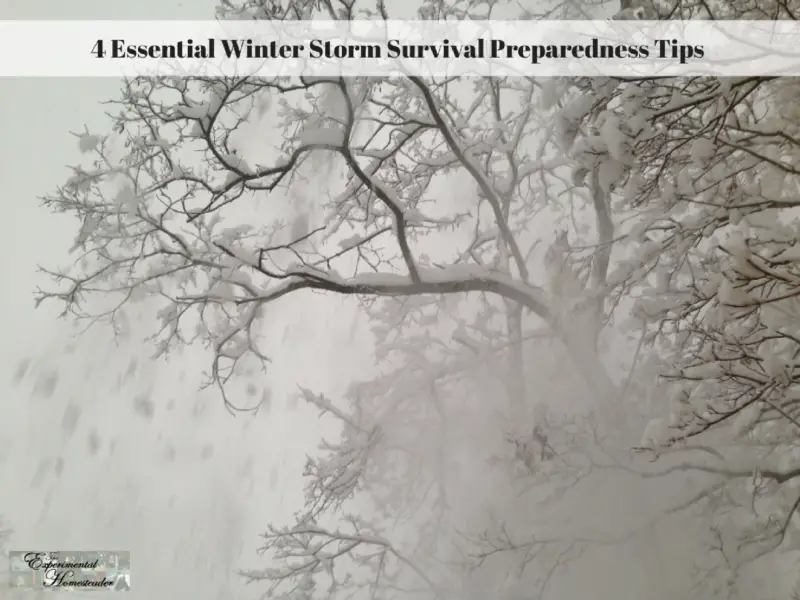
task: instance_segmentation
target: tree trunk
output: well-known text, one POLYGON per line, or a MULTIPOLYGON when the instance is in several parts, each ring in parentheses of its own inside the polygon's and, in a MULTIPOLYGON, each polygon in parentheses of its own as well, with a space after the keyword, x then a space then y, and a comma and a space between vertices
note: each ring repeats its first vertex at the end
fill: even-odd
POLYGON ((522 306, 506 300, 509 347, 508 376, 508 388, 509 402, 513 414, 520 416, 525 412, 527 394, 524 364, 524 351, 522 343, 522 306))

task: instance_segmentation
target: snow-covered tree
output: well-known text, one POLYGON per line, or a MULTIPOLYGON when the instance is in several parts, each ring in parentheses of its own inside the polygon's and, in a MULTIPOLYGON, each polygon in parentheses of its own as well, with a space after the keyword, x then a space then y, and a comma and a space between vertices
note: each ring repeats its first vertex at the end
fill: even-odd
MULTIPOLYGON (((731 594, 741 567, 763 556, 784 554, 796 563, 800 540, 800 413, 798 401, 798 307, 797 200, 800 151, 796 99, 800 89, 794 80, 763 77, 587 82, 615 132, 626 130, 616 124, 623 121, 636 137, 624 136, 629 158, 624 192, 615 199, 614 216, 632 224, 620 233, 620 257, 608 279, 616 301, 635 300, 631 310, 663 380, 671 383, 671 391, 661 395, 670 415, 652 421, 641 443, 653 452, 694 442, 714 446, 705 456, 707 460, 672 465, 669 469, 708 474, 707 485, 694 496, 695 504, 706 508, 714 539, 712 559, 697 567, 700 580, 715 585, 725 581, 721 594, 731 594), (709 577, 709 571, 725 572, 724 578, 709 577)), ((776 5, 764 15, 765 5, 711 4, 717 18, 792 18, 796 5, 776 5)), ((599 136, 605 144, 611 138, 601 130, 599 136)))
MULTIPOLYGON (((798 404, 793 395, 796 328, 793 208, 797 194, 797 83, 771 78, 593 79, 251 78, 139 78, 124 83, 109 135, 79 134, 79 145, 91 159, 44 203, 80 219, 73 266, 50 273, 61 286, 39 296, 63 302, 66 315, 116 326, 135 319, 136 301, 147 296, 161 301, 161 328, 153 335, 160 354, 197 341, 210 349, 209 379, 230 409, 257 408, 263 371, 282 342, 262 339, 262 324, 280 317, 280 303, 313 292, 347 297, 369 321, 375 338, 376 366, 342 398, 329 398, 301 385, 300 396, 342 425, 341 437, 307 462, 307 502, 290 525, 276 524, 264 535, 270 566, 245 575, 266 582, 275 598, 349 597, 360 590, 374 598, 543 598, 565 565, 593 547, 624 542, 625 535, 582 536, 565 498, 587 480, 616 472, 652 479, 687 473, 702 475, 702 489, 676 495, 672 509, 700 510, 719 554, 696 566, 706 581, 733 585, 742 564, 784 547, 799 497, 798 404), (656 462, 633 466, 620 451, 645 411, 644 394, 658 402, 670 396, 676 409, 648 425, 641 446, 656 462), (621 366, 600 358, 628 353, 620 332, 631 320, 641 341, 620 378, 612 375, 621 366)), ((372 18, 386 16, 383 3, 221 2, 220 15, 227 18, 372 18)), ((677 6, 682 17, 695 18, 703 11, 754 18, 781 18, 795 14, 789 3, 757 8, 735 2, 677 6)), ((423 2, 421 18, 490 18, 507 5, 423 2)), ((572 3, 547 16, 583 16, 589 8, 572 3)), ((671 19, 660 5, 647 10, 671 19)))
POLYGON ((639 219, 631 239, 646 260, 622 268, 615 277, 621 288, 634 280, 655 282, 649 290, 642 290, 635 308, 666 366, 663 374, 677 385, 672 415, 672 428, 660 442, 670 444, 702 436, 712 441, 727 461, 705 467, 724 481, 725 511, 715 508, 716 515, 738 525, 724 552, 734 569, 739 563, 776 549, 797 550, 796 543, 786 539, 800 501, 800 430, 795 363, 798 356, 797 252, 798 139, 798 118, 786 99, 799 93, 793 79, 742 78, 733 80, 701 79, 682 83, 681 89, 654 81, 621 91, 648 114, 649 139, 637 148, 636 187, 625 200, 639 219))

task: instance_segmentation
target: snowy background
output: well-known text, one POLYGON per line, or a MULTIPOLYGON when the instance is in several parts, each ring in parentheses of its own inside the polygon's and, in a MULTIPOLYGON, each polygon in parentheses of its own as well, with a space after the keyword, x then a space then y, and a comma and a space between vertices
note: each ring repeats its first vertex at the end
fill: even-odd
MULTIPOLYGON (((118 80, 4 80, 0 82, 0 121, 6 225, 2 237, 2 281, 8 282, 0 299, 2 330, 0 437, 0 517, 14 530, 9 549, 125 549, 132 553, 132 598, 211 600, 257 597, 264 590, 254 585, 245 589, 236 569, 267 566, 255 553, 267 524, 288 522, 302 501, 302 467, 322 436, 339 429, 298 400, 298 384, 338 399, 351 381, 368 377, 374 363, 368 333, 351 298, 309 294, 285 303, 263 323, 273 362, 248 395, 264 401, 257 417, 229 415, 216 390, 199 391, 209 355, 195 346, 153 361, 153 347, 138 340, 155 330, 154 312, 146 299, 116 338, 104 327, 75 338, 70 324, 57 320, 57 305, 45 303, 35 311, 31 294, 43 280, 36 273, 37 266, 63 264, 77 232, 76 223, 40 209, 37 197, 52 191, 70 175, 67 166, 81 161, 80 141, 68 131, 106 131, 107 125, 98 102, 116 95, 118 80)), ((571 564, 550 590, 550 599, 676 600, 684 596, 690 562, 702 556, 703 529, 690 519, 644 527, 651 516, 672 506, 696 484, 688 479, 636 480, 623 470, 610 471, 560 504, 551 531, 569 524, 603 536, 627 536, 624 544, 594 546, 571 564)), ((452 398, 455 462, 463 468, 456 490, 452 519, 474 526, 485 505, 518 517, 521 530, 538 516, 502 477, 506 474, 477 463, 484 451, 510 450, 500 427, 482 436, 492 414, 484 399, 498 397, 498 390, 486 389, 483 397, 452 398)), ((215 0, 175 4, 48 0, 34 4, 0 0, 0 17, 7 19, 58 18, 83 19, 208 19, 214 14, 215 0)), ((591 401, 562 356, 543 345, 529 356, 536 401, 565 416, 591 401)), ((776 577, 787 568, 774 561, 740 584, 741 598, 785 598, 792 579, 776 577)), ((488 600, 509 571, 501 561, 488 579, 480 572, 469 600, 488 600)), ((425 433, 401 422, 394 433, 414 438, 401 440, 424 456, 425 433)), ((473 189, 457 181, 443 189, 453 201, 469 202, 473 189)), ((604 357, 614 370, 633 350, 622 344, 604 357)), ((247 156, 259 153, 259 138, 238 141, 247 156)), ((288 215, 302 213, 308 206, 283 203, 288 215)), ((408 531, 392 531, 398 538, 415 536, 413 520, 408 531)), ((530 597, 525 590, 510 590, 511 600, 530 597)), ((632 404, 649 409, 650 396, 632 404)), ((655 389, 656 401, 666 395, 655 389)))
MULTIPOLYGON (((0 504, 5 521, 14 528, 11 549, 129 549, 132 556, 132 598, 232 598, 238 581, 232 571, 254 562, 258 536, 270 519, 286 519, 300 490, 299 476, 306 451, 312 451, 321 431, 315 429, 316 414, 292 402, 299 373, 307 385, 335 389, 347 381, 349 361, 332 344, 346 320, 331 318, 337 304, 313 308, 295 305, 275 335, 306 339, 307 344, 288 344, 276 359, 268 383, 273 405, 256 419, 229 416, 216 393, 198 393, 201 360, 190 351, 167 362, 151 360, 152 348, 138 343, 116 346, 108 332, 98 329, 76 339, 52 305, 34 309, 33 292, 38 283, 37 265, 65 257, 75 235, 73 222, 40 209, 37 197, 58 186, 81 156, 77 141, 67 131, 106 126, 100 103, 119 91, 118 80, 0 80, 0 114, 3 196, 8 212, 6 232, 0 239, 4 288, 0 303, 3 338, 0 366, 0 504), (326 365, 325 369, 305 369, 306 364, 326 365)), ((215 1, 155 2, 47 1, 34 3, 1 0, 0 19, 203 19, 213 15, 215 1)))

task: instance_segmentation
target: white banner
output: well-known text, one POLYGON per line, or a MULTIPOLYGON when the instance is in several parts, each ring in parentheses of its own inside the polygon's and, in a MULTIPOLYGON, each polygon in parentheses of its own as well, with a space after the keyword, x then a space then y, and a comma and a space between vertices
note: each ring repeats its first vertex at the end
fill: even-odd
POLYGON ((732 76, 775 75, 800 76, 800 23, 791 21, 263 21, 0 21, 0 76, 56 77, 61 76, 244 76, 459 76, 619 76, 623 77, 701 75, 732 76))

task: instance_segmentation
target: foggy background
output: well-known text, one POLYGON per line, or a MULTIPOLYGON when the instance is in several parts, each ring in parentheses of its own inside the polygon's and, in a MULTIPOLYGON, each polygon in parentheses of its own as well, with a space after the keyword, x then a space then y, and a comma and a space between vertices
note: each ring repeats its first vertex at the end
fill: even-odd
MULTIPOLYGON (((68 132, 107 130, 99 102, 115 96, 119 80, 0 79, 0 143, 6 228, 0 238, 4 287, 0 300, 3 337, 0 386, 0 517, 15 531, 8 549, 115 549, 131 551, 131 599, 166 598, 208 600, 258 597, 263 590, 244 586, 234 570, 264 564, 255 551, 268 522, 288 520, 302 499, 301 467, 329 426, 314 410, 297 402, 297 384, 336 397, 352 380, 366 376, 372 363, 372 349, 352 302, 336 296, 308 297, 279 305, 281 313, 267 322, 265 336, 276 341, 264 383, 269 400, 257 417, 229 415, 216 390, 198 391, 209 357, 196 348, 153 362, 153 347, 138 340, 154 329, 147 315, 130 323, 131 340, 116 339, 103 327, 73 339, 74 329, 58 319, 57 307, 46 303, 36 311, 32 292, 44 280, 35 273, 38 264, 63 264, 76 232, 75 222, 40 209, 37 197, 55 189, 70 174, 65 165, 80 162, 79 141, 68 132)), ((683 531, 649 530, 625 548, 595 552, 575 565, 553 593, 554 599, 678 600, 670 585, 688 566, 681 547, 683 531)), ((14 19, 210 19, 217 0, 187 0, 173 4, 148 0, 135 3, 88 0, 0 1, 0 18, 14 19)), ((633 507, 655 505, 663 491, 655 483, 621 499, 618 506, 600 505, 596 514, 624 518, 633 507)), ((613 497, 618 481, 610 477, 601 498, 613 497)), ((589 521, 605 518, 584 512, 574 518, 589 521)))
MULTIPOLYGON (((3 337, 0 382, 0 504, 4 521, 15 531, 8 549, 119 549, 132 551, 132 598, 218 598, 223 589, 228 599, 239 582, 232 574, 233 569, 257 565, 258 535, 271 519, 288 519, 302 494, 299 478, 306 452, 312 452, 320 434, 316 412, 295 405, 296 383, 337 391, 359 365, 355 348, 343 356, 336 346, 343 325, 349 337, 349 322, 331 318, 337 311, 337 302, 324 302, 312 311, 298 303, 286 308, 285 321, 273 335, 306 340, 301 344, 287 344, 274 357, 274 372, 267 378, 273 406, 253 418, 228 414, 215 391, 197 392, 208 358, 187 353, 167 361, 152 362, 153 347, 137 342, 117 347, 109 332, 100 327, 72 340, 73 328, 60 320, 53 304, 34 309, 33 291, 45 279, 36 273, 38 264, 64 263, 76 232, 73 219, 56 216, 41 208, 37 198, 63 183, 69 172, 65 165, 80 163, 78 140, 67 131, 102 130, 108 126, 99 102, 115 96, 121 84, 118 79, 1 79, 0 84, 0 118, 3 196, 7 211, 6 232, 0 239, 3 288, 0 303, 3 337), (325 365, 313 370, 302 367, 308 364, 325 365)), ((48 0, 36 3, 1 0, 0 19, 213 19, 214 0, 121 2, 48 0)), ((141 322, 132 326, 140 337, 148 333, 141 322)))

